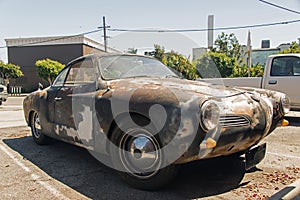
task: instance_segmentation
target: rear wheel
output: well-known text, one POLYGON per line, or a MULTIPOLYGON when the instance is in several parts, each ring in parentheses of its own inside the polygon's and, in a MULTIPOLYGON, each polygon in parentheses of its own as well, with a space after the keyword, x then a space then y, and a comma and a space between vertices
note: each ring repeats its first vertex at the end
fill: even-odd
POLYGON ((162 187, 172 180, 175 176, 177 172, 177 167, 174 165, 169 165, 163 168, 161 167, 165 165, 165 160, 159 139, 153 136, 153 130, 150 130, 143 127, 127 127, 126 130, 122 130, 118 127, 116 127, 111 138, 112 142, 116 145, 114 148, 111 148, 112 161, 115 167, 119 172, 123 180, 130 185, 136 188, 148 190, 152 190, 157 189, 162 187))
POLYGON ((39 116, 37 112, 34 112, 31 116, 31 124, 30 124, 32 135, 34 142, 40 145, 47 144, 50 140, 50 138, 42 133, 41 125, 39 116))

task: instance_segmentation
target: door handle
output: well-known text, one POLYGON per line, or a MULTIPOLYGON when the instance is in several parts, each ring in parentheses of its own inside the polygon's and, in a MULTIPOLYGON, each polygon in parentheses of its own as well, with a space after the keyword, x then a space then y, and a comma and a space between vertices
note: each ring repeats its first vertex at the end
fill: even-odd
POLYGON ((271 85, 273 85, 277 84, 277 80, 270 80, 268 83, 271 85))
POLYGON ((58 101, 62 100, 62 98, 60 97, 55 97, 55 99, 53 100, 58 101))

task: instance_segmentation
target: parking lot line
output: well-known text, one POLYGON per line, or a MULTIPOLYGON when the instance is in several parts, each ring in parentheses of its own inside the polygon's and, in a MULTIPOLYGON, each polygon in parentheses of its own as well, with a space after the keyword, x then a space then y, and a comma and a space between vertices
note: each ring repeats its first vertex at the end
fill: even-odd
POLYGON ((298 156, 289 155, 277 153, 271 152, 266 152, 269 154, 278 156, 283 157, 291 158, 296 159, 300 159, 300 157, 298 156))
POLYGON ((47 183, 41 180, 41 178, 37 175, 33 173, 32 172, 29 168, 24 165, 20 160, 10 153, 8 149, 2 144, 0 142, 0 149, 12 159, 18 166, 22 168, 25 172, 30 173, 32 179, 38 183, 47 190, 54 196, 59 199, 69 199, 56 189, 47 183))

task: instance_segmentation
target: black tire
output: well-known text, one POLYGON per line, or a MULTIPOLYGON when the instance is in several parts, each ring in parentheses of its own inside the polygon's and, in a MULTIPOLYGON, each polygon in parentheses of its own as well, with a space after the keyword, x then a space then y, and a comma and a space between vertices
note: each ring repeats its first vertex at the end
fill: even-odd
MULTIPOLYGON (((154 190, 159 189, 166 185, 176 176, 178 170, 176 165, 169 165, 161 169, 165 161, 162 150, 160 150, 161 144, 158 138, 152 135, 153 131, 149 127, 147 128, 139 126, 135 127, 128 125, 127 120, 123 120, 122 123, 127 125, 122 131, 118 126, 113 131, 111 139, 113 148, 110 148, 113 163, 121 178, 128 184, 136 188, 146 190, 154 190)), ((145 121, 145 119, 136 119, 140 121, 145 121)))
POLYGON ((2 104, 2 100, 0 100, 0 107, 2 104))
POLYGON ((33 139, 35 143, 41 145, 48 144, 50 142, 50 138, 42 133, 41 125, 40 123, 40 119, 37 112, 34 112, 31 116, 30 125, 33 139))

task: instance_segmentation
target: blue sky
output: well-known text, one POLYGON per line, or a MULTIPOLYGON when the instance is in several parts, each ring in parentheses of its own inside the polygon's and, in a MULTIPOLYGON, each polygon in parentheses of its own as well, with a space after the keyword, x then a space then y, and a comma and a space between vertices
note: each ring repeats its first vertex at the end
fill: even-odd
MULTIPOLYGON (((187 0, 183 1, 159 0, 129 0, 125 1, 111 0, 88 0, 84 1, 58 0, 53 0, 49 1, 43 0, 0 0, 0 25, 1 29, 0 34, 0 46, 5 46, 4 39, 9 38, 55 36, 62 36, 75 34, 94 30, 101 25, 102 16, 106 16, 107 23, 111 28, 134 29, 198 29, 207 28, 207 17, 212 13, 215 17, 215 27, 239 26, 286 21, 300 19, 300 15, 276 8, 256 0, 187 0)), ((166 47, 166 49, 173 49, 186 55, 191 54, 191 49, 195 47, 207 46, 207 37, 206 32, 186 33, 133 33, 107 32, 111 37, 108 42, 109 45, 121 50, 125 50, 132 47, 140 49, 145 49, 153 47, 153 44, 160 44, 166 47)), ((291 24, 268 27, 224 31, 227 33, 234 33, 237 37, 241 44, 246 44, 248 30, 251 30, 252 40, 252 46, 256 48, 260 47, 261 40, 270 38, 272 47, 276 47, 280 44, 295 41, 300 37, 300 23, 291 24)), ((267 0, 270 2, 289 8, 293 10, 300 11, 300 0, 267 0)), ((87 36, 102 42, 102 33, 98 32, 87 36)), ((6 48, 0 49, 0 59, 6 61, 7 57, 6 48)), ((215 39, 222 31, 215 31, 215 39)))

